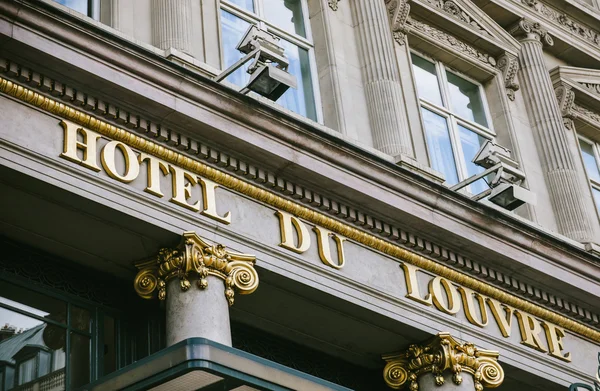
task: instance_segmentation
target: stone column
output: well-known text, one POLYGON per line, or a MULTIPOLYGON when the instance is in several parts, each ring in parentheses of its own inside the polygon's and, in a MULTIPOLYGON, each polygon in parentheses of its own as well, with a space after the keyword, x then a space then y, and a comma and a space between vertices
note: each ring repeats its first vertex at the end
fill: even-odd
POLYGON ((379 150, 390 155, 395 156, 402 154, 412 158, 414 155, 407 118, 405 113, 398 65, 394 50, 394 43, 388 18, 386 4, 381 0, 354 0, 352 8, 356 25, 356 31, 358 38, 365 94, 372 132, 374 147, 379 150))
POLYGON ((582 242, 590 242, 593 238, 593 227, 590 220, 590 211, 586 210, 582 188, 568 144, 563 121, 549 74, 544 60, 543 45, 552 46, 553 41, 549 34, 537 23, 523 19, 511 29, 511 33, 520 40, 522 46, 519 58, 520 76, 532 128, 542 164, 559 232, 572 239, 582 242))
POLYGON ((407 386, 410 391, 457 391, 461 390, 480 391, 486 388, 495 388, 501 385, 504 379, 504 372, 497 360, 499 356, 498 352, 480 349, 476 347, 471 343, 460 343, 449 334, 442 332, 423 344, 411 344, 406 351, 382 356, 388 362, 384 369, 384 379, 387 385, 393 389, 401 389, 407 386))
POLYGON ((166 50, 172 48, 188 54, 192 54, 192 0, 152 0, 152 22, 153 44, 161 49, 166 50))
POLYGON ((230 327, 229 308, 234 302, 235 289, 241 294, 250 294, 257 289, 259 281, 254 267, 255 257, 250 255, 236 253, 226 250, 222 245, 211 245, 192 232, 184 232, 181 244, 176 248, 162 248, 157 256, 149 260, 136 264, 139 271, 134 282, 134 287, 141 298, 150 299, 158 295, 159 300, 166 300, 166 327, 167 347, 188 338, 201 337, 229 346, 232 344, 230 327))

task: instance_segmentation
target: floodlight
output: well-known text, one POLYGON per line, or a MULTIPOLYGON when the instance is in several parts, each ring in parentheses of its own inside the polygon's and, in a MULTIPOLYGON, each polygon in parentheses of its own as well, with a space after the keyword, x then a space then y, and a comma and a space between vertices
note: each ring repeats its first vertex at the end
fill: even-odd
POLYGON ((287 72, 275 67, 264 65, 262 65, 253 73, 249 82, 246 88, 271 100, 275 101, 286 92, 289 87, 297 88, 296 78, 287 72))
POLYGON ((534 193, 518 185, 506 183, 502 183, 493 189, 488 199, 491 202, 501 207, 511 211, 524 204, 525 203, 535 205, 536 201, 536 197, 534 193))
POLYGON ((271 100, 275 101, 291 87, 297 88, 297 84, 295 76, 290 74, 287 70, 289 63, 284 54, 284 48, 279 45, 279 38, 272 34, 259 28, 255 25, 251 25, 248 29, 238 44, 236 49, 245 54, 245 56, 213 79, 220 82, 247 62, 253 60, 246 71, 251 75, 250 80, 246 86, 239 91, 243 94, 253 91, 271 100))

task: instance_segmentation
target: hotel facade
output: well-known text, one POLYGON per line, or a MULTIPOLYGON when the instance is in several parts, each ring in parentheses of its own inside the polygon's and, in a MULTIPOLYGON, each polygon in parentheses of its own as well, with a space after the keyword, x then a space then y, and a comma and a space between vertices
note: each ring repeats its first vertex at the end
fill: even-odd
POLYGON ((600 387, 600 1, 587 0, 0 0, 0 391, 119 390, 411 390, 597 391, 600 387), (270 79, 256 88, 245 64, 223 77, 222 73, 248 53, 238 44, 252 25, 273 44, 251 53, 270 79), (256 89, 275 83, 274 63, 262 61, 265 48, 283 49, 286 64, 276 71, 293 77, 296 85, 270 100, 256 89))

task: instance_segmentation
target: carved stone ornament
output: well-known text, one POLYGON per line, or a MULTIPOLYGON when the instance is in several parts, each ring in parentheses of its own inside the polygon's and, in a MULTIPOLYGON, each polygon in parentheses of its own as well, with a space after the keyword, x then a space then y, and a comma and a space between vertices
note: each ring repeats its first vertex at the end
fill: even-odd
POLYGON ((161 248, 156 257, 135 265, 139 270, 134 281, 134 287, 139 296, 145 299, 152 299, 157 291, 159 300, 166 300, 166 282, 177 277, 180 281, 181 291, 187 291, 191 288, 190 278, 197 277, 197 287, 203 290, 208 287, 208 275, 216 276, 225 282, 225 295, 230 306, 234 304, 234 287, 241 294, 250 294, 257 289, 259 282, 258 275, 254 267, 255 261, 255 256, 231 252, 220 244, 212 245, 206 242, 194 232, 185 232, 180 245, 176 248, 161 248))
POLYGON ((407 20, 407 24, 412 31, 418 31, 429 38, 439 43, 443 47, 451 48, 485 64, 490 65, 493 67, 497 65, 495 58, 489 54, 477 49, 471 45, 445 32, 423 22, 410 17, 407 20))
POLYGON ((545 45, 549 46, 553 46, 554 42, 552 38, 549 34, 547 30, 541 27, 540 23, 531 21, 530 19, 523 18, 508 30, 514 36, 518 38, 529 38, 534 39, 540 42, 545 45))
POLYGON ((338 4, 340 0, 328 0, 328 4, 329 6, 333 11, 337 11, 338 9, 338 4))
POLYGON ((425 0, 429 3, 434 7, 439 9, 445 13, 462 22, 467 24, 471 28, 475 30, 480 33, 490 36, 492 36, 482 25, 459 5, 456 1, 452 0, 425 0))
POLYGON ((407 385, 410 391, 419 391, 418 379, 421 375, 425 375, 430 373, 434 376, 436 385, 441 386, 445 382, 443 373, 448 370, 453 373, 452 379, 455 384, 459 385, 463 382, 462 373, 467 372, 474 376, 475 391, 482 391, 484 387, 495 388, 501 385, 504 379, 504 371, 498 362, 499 352, 479 349, 471 343, 461 344, 448 333, 443 332, 438 334, 426 343, 421 345, 415 344, 410 345, 406 351, 382 356, 387 363, 384 369, 384 379, 387 385, 393 389, 400 389, 407 385))
POLYGON ((521 2, 537 12, 539 14, 547 19, 556 23, 565 30, 574 35, 579 39, 582 39, 591 44, 599 48, 600 48, 600 31, 588 27, 581 23, 576 21, 565 13, 557 10, 537 0, 514 0, 517 2, 521 1, 521 2))
POLYGON ((559 107, 561 111, 561 116, 571 118, 572 114, 573 105, 575 100, 575 94, 569 86, 561 85, 555 88, 555 92, 559 107))
POLYGON ((520 87, 515 81, 517 73, 519 69, 519 64, 518 59, 516 56, 506 53, 498 59, 497 68, 501 70, 503 74, 505 87, 507 91, 507 95, 510 100, 513 101, 515 100, 515 93, 520 87))
POLYGON ((587 90, 592 93, 600 96, 600 84, 591 83, 583 82, 578 83, 587 90))
POLYGON ((409 30, 407 22, 410 11, 410 5, 408 4, 408 0, 385 0, 385 2, 389 16, 394 39, 398 44, 403 45, 405 44, 406 36, 409 30))

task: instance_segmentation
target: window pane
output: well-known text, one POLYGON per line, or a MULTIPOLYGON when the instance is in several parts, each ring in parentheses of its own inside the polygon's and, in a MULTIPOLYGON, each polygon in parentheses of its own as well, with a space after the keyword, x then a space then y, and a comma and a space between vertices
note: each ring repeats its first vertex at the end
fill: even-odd
POLYGON ((70 373, 71 383, 71 387, 76 388, 84 385, 90 382, 90 338, 85 336, 74 333, 71 333, 70 357, 71 375, 70 373))
POLYGON ((594 198, 596 205, 597 208, 600 213, 600 190, 599 190, 596 188, 592 188, 592 190, 594 198))
POLYGON ((88 4, 88 0, 55 0, 55 1, 85 15, 89 15, 88 4))
MULTIPOLYGON (((221 9, 222 34, 223 46, 223 51, 225 66, 226 69, 244 56, 240 51, 239 52, 236 48, 243 35, 248 29, 251 24, 238 17, 221 9)), ((245 86, 249 80, 250 75, 246 71, 251 62, 251 60, 226 78, 226 80, 241 87, 245 86)))
MULTIPOLYGON (((56 380, 54 390, 64 390, 64 359, 61 364, 57 359, 56 364, 51 363, 52 358, 57 355, 64 354, 65 339, 66 331, 63 327, 52 325, 5 308, 0 307, 0 320, 9 326, 3 326, 0 342, 0 362, 5 362, 9 364, 5 369, 12 367, 16 369, 14 381, 18 384, 33 382, 38 382, 42 390, 49 378, 56 380), (36 381, 40 377, 45 378, 36 381)), ((12 373, 8 373, 6 381, 12 383, 12 373)))
POLYGON ((278 99, 277 103, 299 114, 316 121, 316 113, 310 67, 308 51, 297 46, 281 38, 280 43, 285 50, 285 55, 288 59, 289 63, 288 72, 296 77, 297 83, 297 89, 290 88, 278 99))
POLYGON ((433 169, 443 173, 447 183, 451 185, 456 184, 458 180, 453 151, 451 145, 448 127, 446 119, 426 109, 422 108, 422 112, 425 128, 429 155, 433 169))
POLYGON ((86 310, 72 305, 71 310, 71 326, 76 329, 83 331, 90 332, 90 328, 91 322, 90 312, 86 310))
POLYGON ((253 0, 225 0, 229 3, 235 4, 235 5, 239 6, 239 7, 249 11, 254 12, 254 7, 253 0))
MULTIPOLYGON (((0 302, 28 312, 32 314, 66 324, 66 303, 41 294, 3 281, 0 285, 0 302)), ((34 320, 34 324, 26 324, 20 327, 30 327, 43 322, 34 320)))
POLYGON ((442 101, 435 66, 434 64, 421 58, 413 54, 412 57, 413 69, 419 97, 437 105, 442 106, 442 101))
POLYGON ((600 182, 600 174, 594 154, 593 147, 592 145, 580 139, 580 145, 582 153, 584 164, 588 175, 590 179, 600 182))
POLYGON ((116 333, 115 322, 114 318, 104 315, 103 339, 104 347, 103 353, 104 357, 103 359, 104 365, 104 375, 114 372, 117 368, 116 355, 116 333))
POLYGON ((288 32, 297 34, 301 36, 305 37, 304 21, 302 12, 301 1, 299 0, 263 0, 266 20, 278 27, 288 32))
MULTIPOLYGON (((467 170, 468 177, 481 173, 485 169, 473 163, 472 160, 486 140, 487 139, 470 130, 458 124, 460 139, 464 160, 467 170)), ((481 179, 469 185, 469 191, 473 194, 478 194, 488 189, 489 187, 483 179, 481 179)))
POLYGON ((480 95, 479 86, 472 83, 450 72, 446 72, 449 88, 451 108, 454 113, 464 119, 478 123, 484 126, 487 126, 483 104, 480 95))

